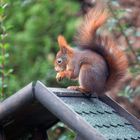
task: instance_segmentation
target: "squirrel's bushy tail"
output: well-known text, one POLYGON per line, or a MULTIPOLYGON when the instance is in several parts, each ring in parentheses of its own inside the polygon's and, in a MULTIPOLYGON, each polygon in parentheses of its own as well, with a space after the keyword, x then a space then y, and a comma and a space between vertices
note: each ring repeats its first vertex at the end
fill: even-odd
POLYGON ((112 88, 122 79, 126 72, 127 66, 127 59, 124 53, 121 49, 117 47, 115 43, 111 38, 107 37, 102 37, 98 35, 96 35, 96 31, 100 26, 104 24, 108 17, 108 12, 104 6, 101 5, 103 4, 97 3, 97 6, 88 13, 85 17, 75 37, 75 42, 77 46, 83 49, 89 49, 94 51, 101 55, 105 60, 108 66, 109 73, 107 81, 105 87, 106 90, 110 90, 112 88))

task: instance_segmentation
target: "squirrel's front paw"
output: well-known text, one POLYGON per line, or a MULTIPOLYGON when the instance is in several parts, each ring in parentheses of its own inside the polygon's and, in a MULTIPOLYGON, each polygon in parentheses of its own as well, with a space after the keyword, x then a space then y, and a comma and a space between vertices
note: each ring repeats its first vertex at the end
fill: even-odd
POLYGON ((57 73, 56 78, 57 81, 59 81, 63 80, 64 76, 60 73, 57 73))

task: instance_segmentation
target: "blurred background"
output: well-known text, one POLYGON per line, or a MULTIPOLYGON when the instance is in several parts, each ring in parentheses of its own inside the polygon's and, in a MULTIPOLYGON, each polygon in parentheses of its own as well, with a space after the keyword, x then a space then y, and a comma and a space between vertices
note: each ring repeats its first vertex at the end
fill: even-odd
MULTIPOLYGON (((72 84, 78 84, 67 80, 57 83, 55 78, 56 74, 54 70, 54 61, 55 55, 58 50, 57 37, 59 34, 63 34, 67 39, 70 44, 75 47, 73 43, 73 38, 76 29, 80 23, 82 17, 86 14, 89 9, 95 6, 95 0, 1 0, 0 3, 0 97, 1 101, 14 93, 32 81, 39 80, 43 82, 46 86, 57 87, 66 87, 72 84)), ((128 72, 123 85, 122 84, 116 87, 115 87, 113 91, 106 93, 114 99, 131 113, 140 119, 140 16, 139 12, 140 8, 140 0, 104 0, 111 14, 109 21, 98 31, 102 34, 109 34, 113 36, 119 47, 125 50, 127 57, 128 55, 129 67, 128 72)), ((61 140, 65 140, 70 136, 69 140, 73 139, 74 135, 73 132, 69 131, 65 125, 60 123, 56 128, 56 126, 50 131, 50 135, 54 131, 58 136, 58 132, 61 136, 61 140), (65 133, 66 135, 64 138, 61 134, 65 133)), ((51 138, 53 140, 56 138, 51 138)), ((59 135, 56 139, 58 139, 59 135)))

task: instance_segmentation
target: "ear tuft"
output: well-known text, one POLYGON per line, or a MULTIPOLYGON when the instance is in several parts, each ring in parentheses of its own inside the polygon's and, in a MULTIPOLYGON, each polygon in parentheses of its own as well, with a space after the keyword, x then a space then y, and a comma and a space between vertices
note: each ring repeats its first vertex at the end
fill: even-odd
POLYGON ((67 47, 68 45, 66 39, 63 37, 65 36, 59 35, 57 39, 58 39, 58 43, 61 49, 61 47, 67 47))
POLYGON ((60 52, 61 51, 64 53, 69 53, 69 54, 73 53, 73 50, 72 49, 68 44, 64 36, 60 35, 59 35, 57 39, 58 39, 58 43, 60 48, 60 52))

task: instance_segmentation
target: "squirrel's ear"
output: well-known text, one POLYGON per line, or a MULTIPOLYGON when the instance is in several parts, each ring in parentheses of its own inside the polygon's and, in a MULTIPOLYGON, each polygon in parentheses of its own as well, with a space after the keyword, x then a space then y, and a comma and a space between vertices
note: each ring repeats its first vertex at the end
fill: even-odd
POLYGON ((58 43, 60 48, 63 47, 67 47, 68 44, 67 43, 66 39, 63 37, 65 36, 59 35, 57 39, 58 39, 58 43))
POLYGON ((65 53, 66 51, 70 51, 71 49, 68 44, 65 38, 63 37, 65 36, 59 35, 57 39, 58 41, 59 46, 61 51, 65 53))

